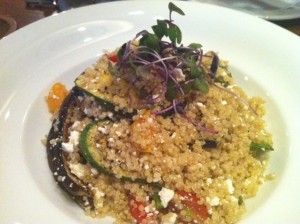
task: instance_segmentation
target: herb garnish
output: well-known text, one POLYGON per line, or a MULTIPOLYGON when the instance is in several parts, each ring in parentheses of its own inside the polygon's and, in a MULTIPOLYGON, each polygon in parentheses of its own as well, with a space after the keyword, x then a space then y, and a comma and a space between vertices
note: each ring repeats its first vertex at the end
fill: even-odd
POLYGON ((215 76, 219 66, 219 59, 216 54, 210 55, 203 55, 202 44, 194 43, 184 47, 181 43, 182 39, 182 33, 180 29, 174 22, 172 18, 172 13, 174 12, 180 15, 185 15, 181 9, 171 2, 168 5, 169 11, 169 19, 157 20, 157 24, 152 27, 153 33, 144 30, 138 33, 134 39, 124 44, 119 50, 117 54, 118 60, 115 66, 109 65, 109 69, 112 74, 116 76, 121 76, 127 81, 132 83, 138 91, 142 105, 151 108, 155 106, 159 108, 155 110, 154 114, 159 115, 172 111, 180 114, 188 120, 198 128, 213 133, 218 133, 203 127, 195 121, 188 117, 185 111, 185 107, 193 92, 199 92, 206 95, 209 91, 209 83, 222 82, 221 78, 215 76), (203 66, 203 57, 211 57, 212 63, 208 69, 203 66))
POLYGON ((242 205, 244 202, 244 200, 242 196, 240 195, 238 198, 238 205, 242 205))
POLYGON ((265 142, 261 142, 259 143, 255 142, 251 142, 250 147, 250 152, 252 155, 254 157, 258 159, 262 159, 266 154, 266 153, 270 151, 274 151, 273 147, 269 144, 265 142))

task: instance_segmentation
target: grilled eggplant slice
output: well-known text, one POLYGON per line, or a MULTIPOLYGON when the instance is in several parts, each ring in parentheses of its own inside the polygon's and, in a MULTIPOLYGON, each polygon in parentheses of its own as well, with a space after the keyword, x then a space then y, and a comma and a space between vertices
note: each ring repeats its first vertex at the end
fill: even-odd
POLYGON ((53 121, 51 129, 48 135, 47 142, 47 153, 48 163, 53 175, 59 186, 67 192, 82 206, 87 199, 90 203, 92 198, 88 188, 85 184, 74 175, 70 171, 69 167, 67 165, 66 155, 62 148, 62 142, 66 139, 68 135, 67 131, 70 124, 66 122, 68 118, 69 111, 73 109, 76 105, 77 98, 81 95, 81 91, 75 86, 70 92, 64 101, 61 107, 57 118, 53 121))

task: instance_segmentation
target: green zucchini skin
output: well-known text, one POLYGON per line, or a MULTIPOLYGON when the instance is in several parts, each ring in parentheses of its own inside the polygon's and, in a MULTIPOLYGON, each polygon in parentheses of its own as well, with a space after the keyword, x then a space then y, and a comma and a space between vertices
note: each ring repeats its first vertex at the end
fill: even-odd
MULTIPOLYGON (((91 135, 95 128, 97 129, 97 124, 99 123, 89 123, 84 129, 80 135, 79 143, 80 149, 81 152, 84 157, 92 166, 96 168, 101 172, 109 176, 114 176, 108 170, 101 165, 101 164, 103 160, 101 157, 101 152, 97 149, 92 146, 91 143, 93 140, 91 135)), ((111 123, 107 120, 103 120, 105 121, 99 121, 103 124, 106 124, 111 123)))
POLYGON ((75 82, 76 87, 81 91, 86 94, 90 96, 94 97, 97 104, 109 111, 113 112, 114 114, 126 117, 131 117, 137 113, 135 110, 132 112, 127 112, 123 110, 120 110, 116 111, 115 108, 116 107, 113 101, 109 99, 103 94, 97 93, 97 94, 82 87, 82 86, 78 79, 76 79, 75 82))
POLYGON ((94 92, 85 87, 81 79, 84 79, 84 74, 85 74, 84 72, 78 76, 75 81, 75 85, 81 90, 89 95, 94 97, 95 98, 97 103, 101 106, 102 106, 108 110, 114 112, 115 110, 115 104, 111 101, 113 100, 108 99, 105 95, 98 92, 94 92))
MULTIPOLYGON (((111 177, 116 178, 117 178, 115 174, 111 171, 103 166, 102 163, 103 159, 101 154, 101 150, 100 150, 92 145, 92 143, 95 139, 95 132, 98 133, 100 132, 97 130, 99 125, 108 124, 106 125, 111 124, 112 121, 108 120, 104 120, 88 124, 84 129, 80 135, 79 142, 79 147, 81 152, 83 156, 87 161, 89 163, 94 167, 100 172, 111 177)), ((123 174, 120 179, 124 181, 128 181, 133 182, 144 184, 150 184, 155 187, 160 188, 161 188, 161 183, 148 183, 146 179, 141 177, 142 178, 132 178, 130 177, 130 173, 124 170, 124 174, 123 174)))

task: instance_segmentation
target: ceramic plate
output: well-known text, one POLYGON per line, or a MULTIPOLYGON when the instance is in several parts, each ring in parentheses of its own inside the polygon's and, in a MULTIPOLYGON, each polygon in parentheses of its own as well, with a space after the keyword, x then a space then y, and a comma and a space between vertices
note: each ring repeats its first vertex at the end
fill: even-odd
POLYGON ((193 1, 212 4, 226 7, 237 10, 242 11, 255 16, 269 20, 283 20, 300 18, 300 0, 224 0, 193 0, 193 1))
MULTIPOLYGON (((157 18, 164 18, 168 16, 167 1, 152 2, 146 1, 121 2, 107 3, 84 7, 49 17, 25 27, 9 35, 0 41, 0 62, 1 66, 0 81, 0 184, 0 223, 5 224, 42 224, 65 223, 72 224, 111 223, 111 218, 96 220, 86 217, 84 213, 56 184, 48 167, 45 148, 41 141, 48 132, 51 124, 44 98, 52 84, 58 81, 65 83, 68 88, 72 88, 74 78, 82 72, 84 68, 93 64, 105 49, 114 49, 133 37, 139 30, 150 29, 157 18)), ((185 11, 186 16, 174 15, 175 21, 182 29, 184 45, 193 42, 202 43, 205 51, 212 50, 219 52, 220 57, 230 61, 230 68, 237 82, 251 95, 257 95, 266 99, 268 129, 273 133, 275 148, 271 158, 268 172, 276 172, 276 179, 263 185, 256 198, 247 201, 248 212, 240 223, 245 224, 266 224, 299 223, 300 205, 299 194, 300 144, 299 140, 300 126, 299 118, 300 110, 299 100, 300 94, 300 65, 299 61, 300 43, 299 37, 275 25, 261 19, 236 11, 211 5, 192 2, 177 2, 176 4, 185 11)))

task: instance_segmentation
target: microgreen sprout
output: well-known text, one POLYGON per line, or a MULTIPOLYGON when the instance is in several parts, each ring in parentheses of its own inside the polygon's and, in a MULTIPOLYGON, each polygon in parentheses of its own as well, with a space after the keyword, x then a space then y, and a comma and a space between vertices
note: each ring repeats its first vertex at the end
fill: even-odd
POLYGON ((198 92, 206 95, 209 91, 209 84, 214 82, 219 64, 219 57, 215 54, 212 56, 203 54, 202 45, 197 43, 192 43, 186 47, 181 44, 182 38, 182 33, 180 29, 174 22, 172 18, 173 13, 177 13, 180 15, 185 15, 183 11, 173 3, 171 1, 168 6, 169 8, 169 19, 162 20, 158 19, 156 25, 152 26, 153 33, 145 30, 138 33, 133 40, 127 42, 120 48, 117 54, 118 60, 114 68, 109 64, 109 69, 112 74, 118 76, 122 76, 128 81, 132 83, 138 90, 142 104, 148 107, 159 106, 160 110, 154 112, 155 115, 168 113, 172 111, 181 115, 191 122, 196 128, 213 133, 217 132, 210 130, 203 127, 195 121, 188 117, 185 111, 185 107, 190 99, 190 95, 194 92, 198 92), (204 68, 203 61, 203 57, 211 57, 212 63, 208 70, 204 68))

